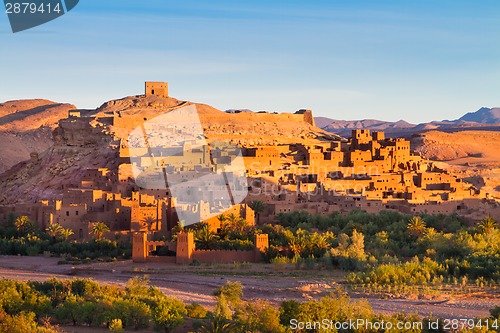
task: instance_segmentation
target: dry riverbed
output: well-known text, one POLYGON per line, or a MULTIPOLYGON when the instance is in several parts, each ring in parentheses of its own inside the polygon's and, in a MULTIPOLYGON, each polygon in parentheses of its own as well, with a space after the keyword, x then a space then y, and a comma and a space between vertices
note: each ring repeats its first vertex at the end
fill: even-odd
MULTIPOLYGON (((75 277, 91 278, 100 283, 124 286, 130 277, 148 275, 152 285, 157 286, 166 294, 180 299, 187 303, 197 302, 211 309, 216 304, 212 292, 227 281, 238 281, 242 282, 245 299, 265 299, 277 304, 284 300, 294 299, 300 301, 321 297, 335 290, 346 290, 343 281, 344 273, 339 271, 313 271, 297 270, 291 267, 281 269, 274 266, 261 264, 182 266, 173 264, 153 263, 139 264, 128 261, 79 265, 58 265, 59 258, 1 256, 0 261, 0 278, 23 280, 43 280, 53 277, 64 279, 71 279, 75 277)), ((435 316, 446 318, 466 318, 487 317, 491 308, 500 305, 500 293, 498 289, 489 288, 467 294, 442 294, 430 297, 413 296, 392 298, 385 295, 371 294, 349 291, 349 296, 354 299, 366 298, 376 313, 390 314, 403 311, 407 313, 417 313, 422 316, 427 316, 431 313, 435 316)))

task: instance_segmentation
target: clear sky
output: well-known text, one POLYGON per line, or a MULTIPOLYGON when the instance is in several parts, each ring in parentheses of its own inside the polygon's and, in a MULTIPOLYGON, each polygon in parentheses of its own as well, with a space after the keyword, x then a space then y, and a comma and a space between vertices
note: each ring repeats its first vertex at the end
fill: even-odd
POLYGON ((43 98, 76 104, 79 108, 95 108, 108 100, 143 93, 143 81, 169 81, 171 97, 210 104, 222 110, 233 108, 292 112, 302 108, 313 109, 314 115, 342 119, 374 118, 393 121, 401 119, 416 123, 434 120, 453 119, 484 106, 500 106, 500 1, 441 0, 401 0, 387 1, 283 0, 251 1, 81 0, 77 7, 59 19, 27 31, 12 35, 5 12, 0 14, 0 101, 27 98, 43 98))

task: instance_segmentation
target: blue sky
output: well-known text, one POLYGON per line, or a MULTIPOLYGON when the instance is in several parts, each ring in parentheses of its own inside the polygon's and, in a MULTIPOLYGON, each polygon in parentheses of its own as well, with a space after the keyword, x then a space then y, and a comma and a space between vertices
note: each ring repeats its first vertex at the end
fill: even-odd
POLYGON ((238 108, 292 112, 301 108, 311 108, 315 115, 341 119, 373 118, 393 121, 401 119, 416 123, 433 120, 453 119, 484 106, 500 106, 500 1, 462 1, 412 0, 382 1, 330 0, 248 1, 82 0, 78 6, 63 17, 28 31, 12 34, 5 14, 0 13, 0 101, 27 98, 43 98, 76 104, 79 108, 94 108, 109 100, 142 93, 144 80, 169 81, 171 97, 210 104, 221 109, 238 108))

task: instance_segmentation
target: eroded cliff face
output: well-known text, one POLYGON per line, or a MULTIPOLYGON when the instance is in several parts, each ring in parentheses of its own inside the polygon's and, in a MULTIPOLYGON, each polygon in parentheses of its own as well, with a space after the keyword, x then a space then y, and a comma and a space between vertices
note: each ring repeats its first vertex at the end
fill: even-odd
POLYGON ((53 132, 53 141, 56 146, 83 147, 87 147, 99 145, 109 145, 113 143, 114 139, 113 135, 110 133, 108 125, 95 120, 95 118, 90 117, 77 118, 74 117, 70 118, 59 120, 59 125, 53 132))
POLYGON ((59 103, 40 99, 33 100, 21 100, 5 102, 0 104, 0 141, 3 145, 0 149, 0 174, 17 164, 30 158, 30 153, 34 152, 41 153, 52 146, 52 130, 57 126, 60 119, 67 117, 68 111, 75 108, 75 105, 59 103))
POLYGON ((85 171, 90 168, 106 168, 117 171, 117 150, 107 146, 94 145, 87 147, 53 146, 44 152, 27 161, 21 162, 3 174, 0 180, 0 205, 8 205, 18 203, 30 203, 45 199, 61 199, 65 189, 78 186, 85 171))
POLYGON ((47 139, 49 146, 42 152, 28 154, 27 158, 3 173, 0 178, 0 205, 9 205, 19 203, 31 203, 44 199, 60 199, 65 189, 79 186, 80 182, 85 171, 90 168, 108 168, 112 170, 118 170, 117 160, 118 152, 118 145, 114 144, 114 139, 106 126, 98 122, 92 123, 95 119, 91 117, 68 117, 68 111, 74 109, 69 107, 63 116, 56 123, 54 130, 48 128, 47 139))

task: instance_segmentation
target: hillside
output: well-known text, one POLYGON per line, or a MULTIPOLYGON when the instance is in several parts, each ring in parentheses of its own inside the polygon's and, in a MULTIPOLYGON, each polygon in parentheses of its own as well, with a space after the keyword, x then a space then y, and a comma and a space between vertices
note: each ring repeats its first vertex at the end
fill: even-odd
POLYGON ((500 145, 500 132, 480 131, 467 131, 451 133, 447 133, 436 131, 431 131, 415 136, 411 141, 414 149, 422 154, 423 157, 433 160, 446 161, 456 164, 463 163, 500 163, 500 156, 498 148, 500 145))
POLYGON ((466 131, 451 133, 447 133, 436 131, 430 131, 413 137, 411 141, 412 148, 421 153, 423 157, 433 160, 445 162, 442 166, 458 174, 463 178, 480 188, 496 195, 500 197, 500 156, 499 152, 500 142, 500 132, 492 131, 466 131))
POLYGON ((294 142, 298 140, 313 140, 325 137, 332 139, 340 139, 340 137, 314 126, 306 120, 307 116, 303 114, 283 113, 279 114, 246 112, 234 113, 224 112, 205 104, 186 101, 181 101, 171 97, 143 96, 132 96, 121 99, 107 102, 97 109, 96 117, 115 114, 120 116, 111 131, 120 139, 127 138, 130 131, 143 122, 145 118, 149 120, 170 110, 190 105, 195 105, 206 137, 210 140, 220 140, 229 141, 243 146, 264 144, 269 145, 288 142, 294 142))
POLYGON ((117 174, 119 162, 118 157, 120 142, 126 142, 131 131, 144 122, 171 110, 188 105, 195 105, 206 137, 210 141, 230 141, 241 146, 272 145, 284 142, 294 143, 301 142, 311 143, 326 139, 341 139, 312 125, 307 120, 307 115, 286 113, 280 114, 258 113, 227 113, 216 109, 208 105, 179 100, 170 97, 166 98, 153 96, 132 96, 106 102, 100 107, 85 114, 89 117, 63 119, 53 133, 54 140, 46 138, 45 142, 50 144, 47 150, 39 154, 39 161, 23 161, 4 173, 0 179, 0 204, 8 204, 47 199, 61 198, 64 188, 72 187, 79 183, 84 172, 89 168, 107 168, 117 174))
POLYGON ((2 142, 2 157, 0 160, 0 174, 19 162, 29 159, 31 152, 41 153, 47 149, 52 145, 52 131, 57 125, 59 119, 67 117, 68 111, 76 106, 69 104, 63 104, 41 99, 34 100, 22 100, 5 102, 0 104, 0 142, 2 142))
MULTIPOLYGON (((395 122, 388 122, 379 120, 371 119, 365 119, 361 120, 331 120, 326 126, 320 127, 329 132, 335 133, 341 136, 346 137, 350 137, 352 129, 368 129, 372 131, 384 131, 389 134, 390 133, 399 133, 407 129, 414 128, 415 125, 402 120, 395 122)), ((328 118, 322 118, 321 124, 325 124, 328 118)))

